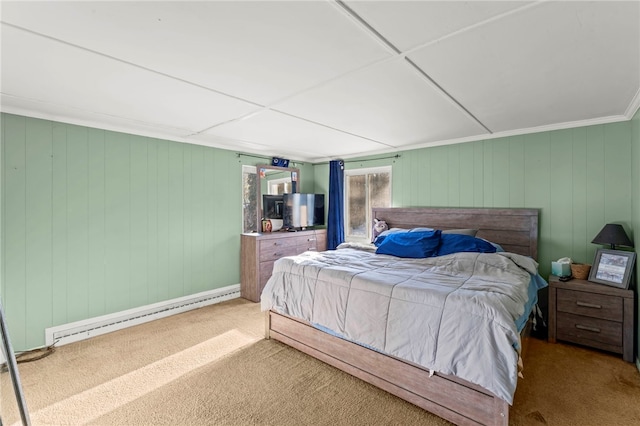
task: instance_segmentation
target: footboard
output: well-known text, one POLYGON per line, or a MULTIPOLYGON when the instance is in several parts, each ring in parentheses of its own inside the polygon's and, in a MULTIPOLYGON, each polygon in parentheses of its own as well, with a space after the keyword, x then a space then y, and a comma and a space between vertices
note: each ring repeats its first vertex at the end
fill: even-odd
POLYGON ((508 425, 509 404, 481 387, 452 376, 442 375, 437 373, 430 377, 429 371, 420 367, 366 348, 323 332, 300 320, 271 311, 267 313, 265 327, 266 337, 275 339, 333 366, 454 423, 462 425, 508 425))

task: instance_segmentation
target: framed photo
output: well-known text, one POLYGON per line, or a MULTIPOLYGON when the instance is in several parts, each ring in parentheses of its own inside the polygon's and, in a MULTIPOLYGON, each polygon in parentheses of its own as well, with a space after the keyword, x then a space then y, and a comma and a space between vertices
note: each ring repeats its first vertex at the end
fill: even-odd
POLYGON ((591 268, 588 280, 594 282, 624 289, 628 289, 633 268, 636 256, 636 252, 605 249, 598 249, 595 256, 593 267, 591 268))

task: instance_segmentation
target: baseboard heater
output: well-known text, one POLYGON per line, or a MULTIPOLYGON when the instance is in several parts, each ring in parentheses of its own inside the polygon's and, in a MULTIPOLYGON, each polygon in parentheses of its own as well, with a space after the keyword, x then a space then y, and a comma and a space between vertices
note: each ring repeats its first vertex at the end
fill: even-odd
POLYGON ((46 346, 54 345, 59 346, 87 339, 93 337, 165 317, 240 297, 240 284, 199 293, 115 313, 61 325, 45 329, 45 340, 46 346))

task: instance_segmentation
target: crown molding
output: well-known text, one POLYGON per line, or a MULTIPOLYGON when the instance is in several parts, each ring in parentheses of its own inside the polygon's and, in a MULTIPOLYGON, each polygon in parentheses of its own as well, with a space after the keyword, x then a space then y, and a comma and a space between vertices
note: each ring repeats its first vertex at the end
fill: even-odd
MULTIPOLYGON (((640 107, 640 89, 624 114, 593 119, 561 123, 550 125, 492 133, 485 133, 466 137, 422 143, 399 147, 390 147, 369 152, 364 152, 341 156, 342 159, 351 159, 428 148, 487 140, 531 134, 621 122, 631 120, 640 107)), ((82 126, 158 139, 232 151, 242 150, 244 152, 268 156, 269 147, 257 148, 253 144, 243 141, 227 139, 218 141, 202 141, 188 137, 174 136, 169 136, 159 131, 132 130, 121 126, 102 123, 98 120, 86 119, 77 119, 29 110, 23 108, 3 105, 0 109, 1 112, 75 125, 82 126)), ((334 157, 308 157, 285 152, 280 154, 293 161, 307 162, 312 164, 330 161, 334 157)))
POLYGON ((630 120, 633 119, 633 118, 640 108, 640 87, 632 99, 624 115, 630 120))

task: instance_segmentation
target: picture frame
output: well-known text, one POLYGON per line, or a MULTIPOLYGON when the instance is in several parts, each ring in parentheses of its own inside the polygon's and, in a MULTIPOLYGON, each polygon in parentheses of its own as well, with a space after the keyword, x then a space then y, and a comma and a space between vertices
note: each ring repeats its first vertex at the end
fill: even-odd
POLYGON ((628 289, 636 257, 636 252, 607 249, 598 249, 596 252, 592 268, 591 268, 588 280, 592 282, 598 283, 623 289, 628 289))

